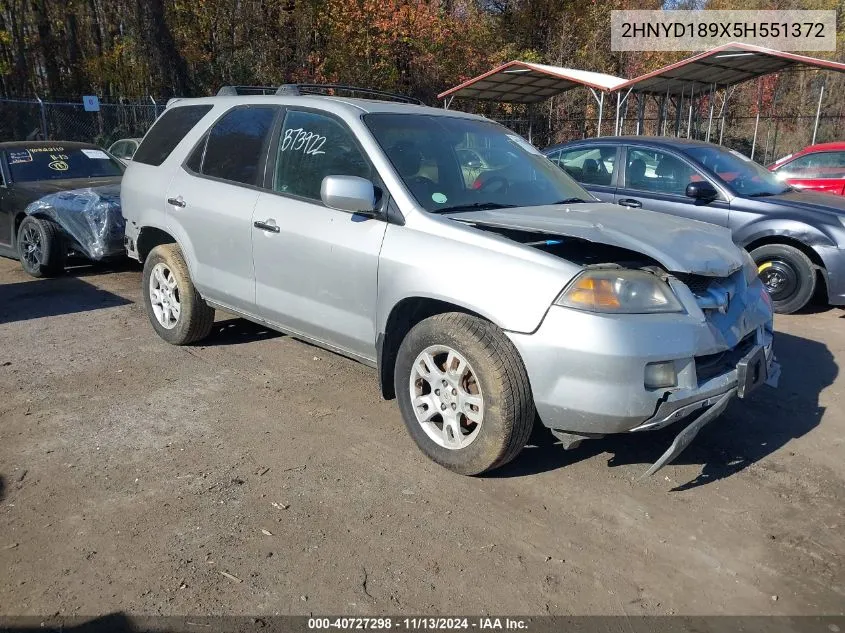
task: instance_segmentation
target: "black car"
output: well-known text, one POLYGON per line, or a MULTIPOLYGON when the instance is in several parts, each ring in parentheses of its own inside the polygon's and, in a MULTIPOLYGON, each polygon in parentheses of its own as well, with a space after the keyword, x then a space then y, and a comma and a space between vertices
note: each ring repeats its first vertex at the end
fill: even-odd
POLYGON ((627 207, 639 207, 717 224, 730 229, 735 242, 749 251, 759 267, 760 275, 772 298, 775 310, 780 313, 792 313, 805 306, 812 297, 820 279, 831 305, 845 305, 845 197, 795 190, 764 168, 738 152, 716 145, 688 139, 632 136, 588 139, 547 148, 544 152, 548 158, 572 176, 599 199, 627 207))
POLYGON ((42 142, 14 142, 0 143, 0 255, 20 259, 24 270, 34 276, 46 276, 56 274, 63 270, 68 250, 72 243, 58 225, 44 215, 27 215, 25 210, 28 205, 48 194, 67 190, 118 184, 125 168, 120 163, 96 145, 76 142, 46 141, 42 142))

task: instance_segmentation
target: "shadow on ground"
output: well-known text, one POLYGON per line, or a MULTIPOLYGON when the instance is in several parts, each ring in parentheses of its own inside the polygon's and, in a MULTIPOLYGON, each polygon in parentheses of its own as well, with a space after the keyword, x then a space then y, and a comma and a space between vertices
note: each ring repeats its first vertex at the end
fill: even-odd
MULTIPOLYGON (((778 389, 762 386, 751 394, 747 400, 734 400, 723 415, 703 428, 690 446, 675 460, 676 464, 702 465, 701 472, 692 480, 672 490, 686 490, 731 476, 788 444, 790 440, 803 436, 819 424, 824 412, 818 401, 820 392, 835 380, 839 370, 832 354, 824 344, 779 332, 775 340, 776 357, 783 369, 778 389)), ((496 477, 518 477, 552 470, 605 453, 611 453, 606 464, 611 467, 641 463, 643 472, 660 457, 675 437, 689 422, 681 422, 659 431, 611 436, 602 439, 585 441, 576 449, 565 452, 544 427, 535 429, 528 446, 515 461, 490 475, 496 477)))
POLYGON ((6 486, 4 477, 0 474, 0 501, 1 501, 5 498, 6 486))
POLYGON ((275 338, 283 336, 283 334, 267 327, 241 318, 232 318, 215 322, 211 332, 208 337, 196 344, 201 347, 207 347, 243 344, 275 338))
POLYGON ((112 259, 96 262, 91 261, 83 258, 71 258, 68 263, 65 269, 65 275, 77 278, 106 274, 126 272, 140 272, 143 268, 138 262, 127 257, 120 257, 112 259))
POLYGON ((0 285, 0 324, 66 314, 79 313, 129 304, 129 300, 99 288, 74 276, 62 276, 49 279, 33 279, 29 281, 0 285))

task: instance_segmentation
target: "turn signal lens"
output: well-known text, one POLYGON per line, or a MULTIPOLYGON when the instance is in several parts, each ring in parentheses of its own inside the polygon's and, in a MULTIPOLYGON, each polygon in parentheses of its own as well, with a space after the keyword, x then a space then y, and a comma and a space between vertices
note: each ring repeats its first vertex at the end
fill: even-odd
POLYGON ((572 303, 597 307, 609 308, 616 311, 620 306, 619 300, 614 291, 611 280, 607 279, 596 279, 589 277, 585 277, 578 280, 573 288, 569 291, 569 299, 572 303))
POLYGON ((626 313, 630 314, 647 313, 683 312, 683 308, 667 283, 655 275, 645 271, 614 269, 601 270, 597 269, 584 271, 571 282, 555 301, 557 305, 578 309, 604 313, 626 313))

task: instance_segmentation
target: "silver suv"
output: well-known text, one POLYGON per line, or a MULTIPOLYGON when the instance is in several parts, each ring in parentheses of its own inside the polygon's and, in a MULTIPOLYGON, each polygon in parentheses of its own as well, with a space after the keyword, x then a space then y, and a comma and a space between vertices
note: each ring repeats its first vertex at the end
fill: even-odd
POLYGON ((695 417, 649 472, 672 460, 733 399, 778 376, 772 353, 772 308, 754 264, 724 228, 663 214, 600 203, 520 136, 482 117, 398 102, 295 94, 185 98, 169 105, 144 139, 123 177, 122 200, 128 254, 144 263, 143 297, 152 326, 163 339, 177 346, 196 342, 210 334, 216 308, 228 311, 376 367, 383 396, 396 397, 407 429, 425 455, 458 473, 478 474, 509 462, 522 450, 537 418, 569 449, 587 438, 656 429, 691 416, 695 417))

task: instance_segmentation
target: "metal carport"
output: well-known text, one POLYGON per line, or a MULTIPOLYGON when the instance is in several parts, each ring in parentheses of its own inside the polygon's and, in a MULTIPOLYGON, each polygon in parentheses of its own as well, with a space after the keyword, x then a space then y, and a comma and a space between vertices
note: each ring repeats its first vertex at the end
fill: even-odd
POLYGON ((607 74, 514 60, 502 65, 439 94, 437 99, 444 99, 444 108, 448 108, 455 97, 483 101, 507 103, 530 104, 537 103, 575 88, 584 87, 589 89, 598 105, 598 135, 600 135, 605 93, 611 92, 627 82, 625 79, 607 74))
MULTIPOLYGON (((621 108, 631 93, 660 98, 659 110, 665 131, 667 103, 676 99, 675 135, 679 133, 684 98, 688 99, 690 120, 696 95, 700 98, 705 94, 709 94, 710 108, 706 140, 710 140, 714 109, 714 93, 719 90, 724 91, 719 117, 721 121, 718 141, 721 145, 724 132, 724 113, 730 94, 729 90, 746 81, 783 71, 817 69, 845 72, 845 64, 742 43, 730 43, 710 50, 630 80, 616 88, 617 100, 616 131, 619 132, 621 108)), ((814 144, 824 91, 824 83, 820 91, 813 135, 814 144)), ((753 155, 759 124, 760 110, 759 106, 760 94, 758 89, 758 104, 752 150, 753 155)), ((643 101, 638 98, 638 134, 641 127, 643 101)), ((687 127, 689 136, 690 123, 687 127)))

